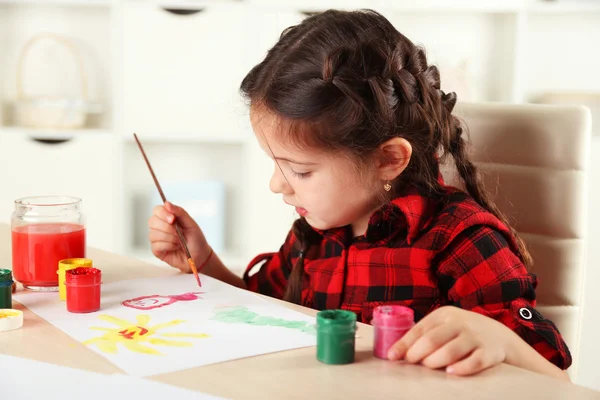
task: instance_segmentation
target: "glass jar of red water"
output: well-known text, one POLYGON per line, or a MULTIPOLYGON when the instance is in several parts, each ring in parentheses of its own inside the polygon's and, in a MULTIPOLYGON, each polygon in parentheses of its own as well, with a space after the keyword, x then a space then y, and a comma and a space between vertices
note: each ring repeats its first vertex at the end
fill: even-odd
POLYGON ((12 263, 14 279, 22 284, 26 289, 41 291, 58 291, 58 264, 60 260, 71 258, 85 258, 86 240, 86 233, 81 199, 67 196, 37 196, 19 199, 15 201, 15 208, 11 219, 12 241, 12 263))

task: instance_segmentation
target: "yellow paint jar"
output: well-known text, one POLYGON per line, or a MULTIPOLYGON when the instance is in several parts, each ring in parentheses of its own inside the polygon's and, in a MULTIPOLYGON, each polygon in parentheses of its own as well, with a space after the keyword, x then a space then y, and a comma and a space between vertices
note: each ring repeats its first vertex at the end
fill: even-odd
POLYGON ((58 274, 59 290, 59 296, 61 301, 66 301, 65 271, 79 267, 92 267, 93 265, 92 260, 84 258, 71 258, 59 261, 58 269, 57 274, 58 274))

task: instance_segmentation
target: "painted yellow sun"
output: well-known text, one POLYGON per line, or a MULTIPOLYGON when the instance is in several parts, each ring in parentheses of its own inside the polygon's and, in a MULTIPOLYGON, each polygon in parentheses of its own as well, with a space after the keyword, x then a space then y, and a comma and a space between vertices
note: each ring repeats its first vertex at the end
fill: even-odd
POLYGON ((176 320, 151 326, 147 326, 151 318, 147 315, 137 315, 137 323, 133 323, 119 318, 107 315, 100 315, 98 319, 117 325, 117 328, 94 327, 89 328, 93 330, 106 331, 104 335, 87 340, 82 344, 89 345, 96 345, 100 351, 107 353, 116 354, 118 350, 119 343, 129 350, 138 353, 154 355, 163 355, 159 350, 141 343, 161 346, 182 347, 190 347, 194 344, 184 341, 168 340, 163 338, 208 338, 209 335, 198 333, 160 333, 157 331, 167 328, 175 326, 185 322, 184 320, 176 320))

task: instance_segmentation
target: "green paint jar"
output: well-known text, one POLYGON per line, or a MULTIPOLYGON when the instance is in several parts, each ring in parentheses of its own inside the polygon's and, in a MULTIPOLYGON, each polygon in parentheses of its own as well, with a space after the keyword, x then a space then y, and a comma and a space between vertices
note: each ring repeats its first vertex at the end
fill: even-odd
POLYGON ((355 354, 356 314, 352 312, 343 310, 322 310, 317 315, 317 359, 326 364, 346 364, 354 362, 355 354))
POLYGON ((12 286, 13 282, 12 277, 12 271, 7 269, 0 269, 0 309, 12 309, 12 286))

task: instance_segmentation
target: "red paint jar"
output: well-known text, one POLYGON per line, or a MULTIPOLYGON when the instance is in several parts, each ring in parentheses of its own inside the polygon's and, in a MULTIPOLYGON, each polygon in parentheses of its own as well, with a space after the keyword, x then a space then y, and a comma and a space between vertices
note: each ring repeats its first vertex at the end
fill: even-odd
POLYGON ((90 267, 80 267, 69 270, 65 272, 65 283, 67 296, 66 303, 68 311, 74 313, 86 313, 98 311, 100 309, 101 289, 101 272, 99 269, 90 267))

